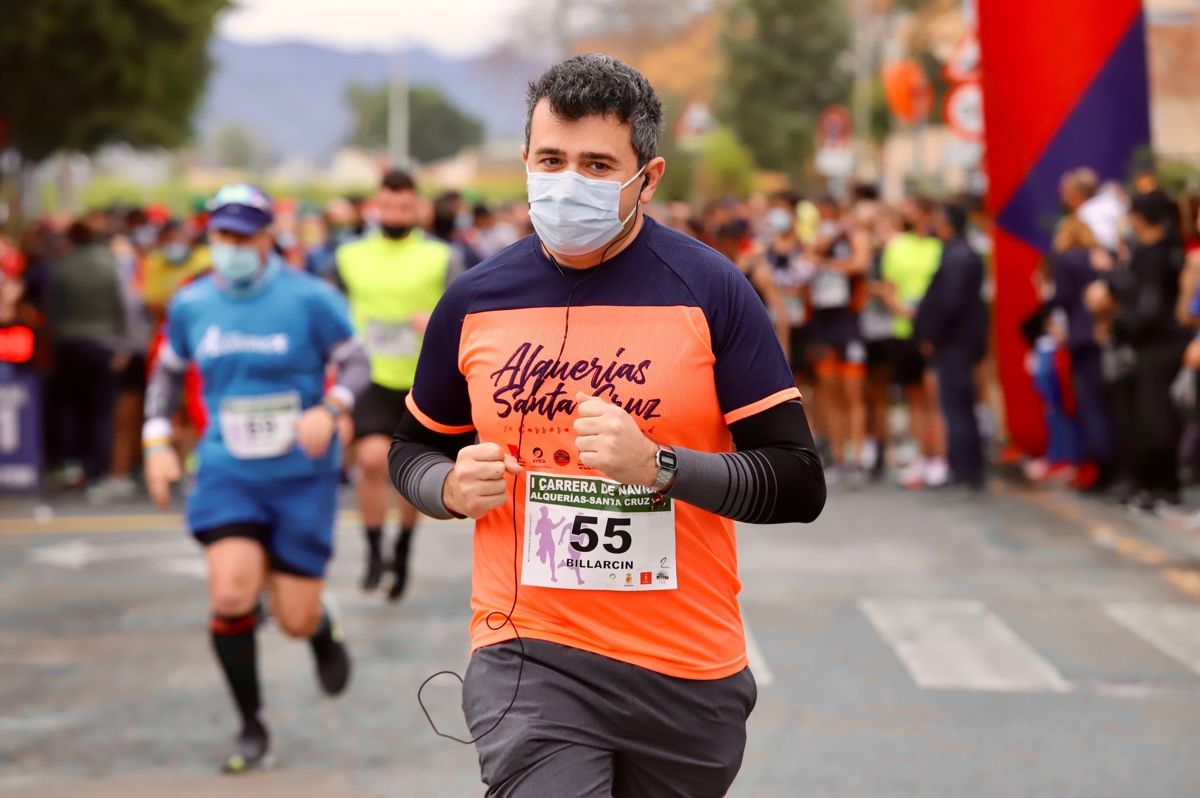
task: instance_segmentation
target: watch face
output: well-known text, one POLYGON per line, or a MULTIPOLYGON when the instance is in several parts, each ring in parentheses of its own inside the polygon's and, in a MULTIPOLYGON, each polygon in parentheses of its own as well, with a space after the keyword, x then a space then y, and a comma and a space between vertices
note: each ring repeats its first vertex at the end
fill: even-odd
POLYGON ((658 454, 658 465, 662 468, 670 470, 677 470, 677 457, 674 452, 667 450, 660 450, 658 454))

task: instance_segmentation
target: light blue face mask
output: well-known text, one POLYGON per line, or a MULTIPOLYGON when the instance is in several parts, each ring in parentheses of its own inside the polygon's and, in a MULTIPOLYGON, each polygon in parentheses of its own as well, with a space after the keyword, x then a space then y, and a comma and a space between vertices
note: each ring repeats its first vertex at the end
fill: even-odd
POLYGON ((213 243, 210 247, 210 252, 215 271, 223 279, 235 288, 245 288, 253 282, 260 269, 262 263, 258 250, 251 246, 240 246, 224 243, 213 243))
POLYGON ((778 234, 785 234, 794 227, 792 214, 782 208, 774 208, 767 212, 764 220, 766 227, 770 232, 778 234))
POLYGON ((636 205, 625 219, 619 218, 620 192, 643 174, 644 166, 625 183, 587 178, 572 170, 551 173, 527 172, 527 187, 530 206, 530 218, 537 235, 551 252, 570 257, 594 252, 613 240, 638 210, 636 205))

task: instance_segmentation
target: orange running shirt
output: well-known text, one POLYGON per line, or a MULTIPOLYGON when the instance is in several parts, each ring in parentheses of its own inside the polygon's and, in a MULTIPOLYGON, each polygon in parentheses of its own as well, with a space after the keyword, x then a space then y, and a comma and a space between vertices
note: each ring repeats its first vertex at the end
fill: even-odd
MULTIPOLYGON (((449 435, 476 431, 480 441, 498 443, 530 469, 553 474, 601 476, 579 463, 572 427, 577 390, 607 399, 629 411, 645 434, 660 443, 709 452, 732 451, 729 424, 800 396, 764 307, 735 266, 705 245, 646 218, 642 231, 627 249, 595 269, 559 272, 532 235, 501 252, 452 283, 431 318, 407 408, 426 428, 449 435)), ((748 664, 738 598, 737 552, 733 521, 675 501, 677 589, 629 592, 521 586, 512 620, 521 636, 571 646, 679 678, 718 679, 737 673, 748 664)), ((514 558, 523 559, 525 474, 517 477, 517 509, 507 503, 477 521, 473 553, 471 638, 473 650, 515 637, 510 625, 494 630, 487 625, 489 613, 506 613, 514 600, 514 558)))

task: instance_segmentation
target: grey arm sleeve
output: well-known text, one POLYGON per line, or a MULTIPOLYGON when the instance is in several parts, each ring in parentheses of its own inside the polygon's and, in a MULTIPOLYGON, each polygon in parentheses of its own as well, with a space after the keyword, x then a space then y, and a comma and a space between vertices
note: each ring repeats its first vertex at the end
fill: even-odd
POLYGON ((757 524, 814 521, 823 508, 827 494, 823 472, 800 402, 787 402, 731 425, 731 431, 738 451, 730 453, 712 453, 676 448, 678 463, 676 479, 668 494, 673 498, 733 520, 757 524))
POLYGON ((454 461, 439 452, 427 452, 412 459, 400 473, 397 480, 397 488, 401 494, 409 500, 418 511, 432 518, 446 520, 456 517, 445 506, 443 499, 444 482, 454 466, 454 461))
POLYGON ((349 339, 336 346, 330 354, 330 361, 337 369, 336 384, 330 392, 348 407, 352 407, 355 399, 369 388, 371 377, 371 369, 369 357, 362 343, 354 339, 349 339))
POLYGON ((443 499, 444 484, 454 465, 454 458, 460 449, 473 443, 475 436, 473 432, 456 435, 438 433, 424 427, 410 413, 406 413, 398 425, 389 454, 389 472, 396 489, 421 512, 431 517, 443 520, 458 517, 446 508, 443 499))
POLYGON ((166 422, 169 430, 169 421, 181 406, 184 392, 184 380, 186 372, 186 363, 165 342, 161 347, 147 385, 144 407, 144 415, 148 426, 155 421, 161 426, 162 422, 166 422))

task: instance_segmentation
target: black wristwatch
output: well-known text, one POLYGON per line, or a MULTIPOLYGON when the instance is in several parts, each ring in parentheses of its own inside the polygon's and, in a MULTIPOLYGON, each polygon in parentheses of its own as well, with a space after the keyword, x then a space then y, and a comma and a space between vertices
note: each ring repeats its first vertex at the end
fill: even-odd
POLYGON ((660 444, 654 459, 658 468, 658 472, 655 482, 651 487, 660 494, 667 492, 672 487, 676 477, 678 460, 676 453, 670 446, 660 444))
POLYGON ((330 399, 327 395, 322 401, 321 406, 331 414, 335 421, 338 420, 345 411, 343 407, 330 399))

